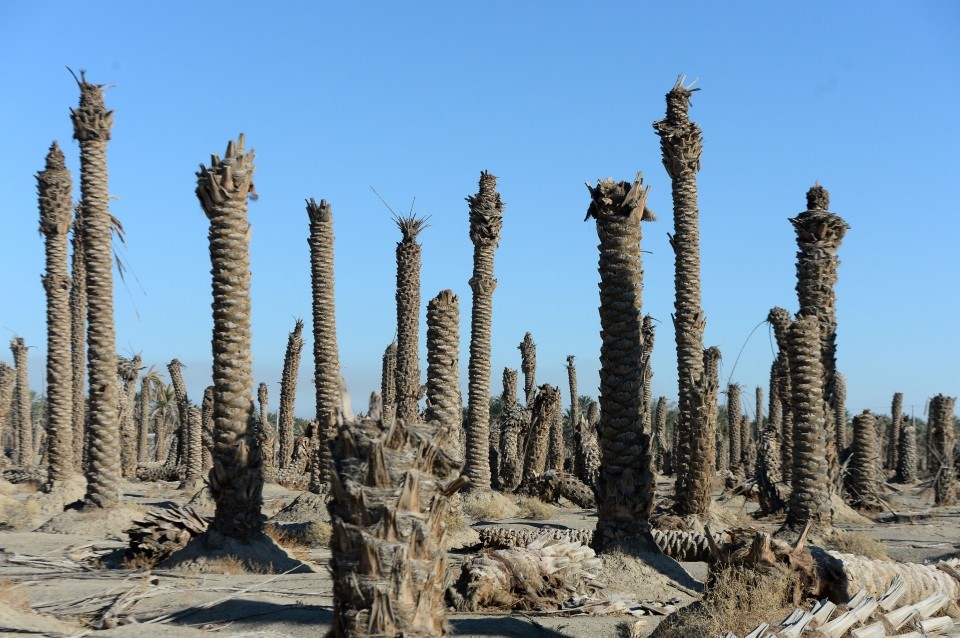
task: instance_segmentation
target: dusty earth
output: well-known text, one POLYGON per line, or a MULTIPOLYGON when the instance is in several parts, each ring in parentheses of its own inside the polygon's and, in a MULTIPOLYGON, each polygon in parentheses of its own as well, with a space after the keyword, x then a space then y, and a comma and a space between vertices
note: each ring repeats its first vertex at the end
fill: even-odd
MULTIPOLYGON (((176 483, 127 483, 122 513, 92 518, 70 510, 37 530, 61 505, 48 501, 31 485, 12 485, 0 480, 0 635, 84 636, 189 636, 214 633, 224 636, 319 636, 331 628, 332 583, 329 570, 330 552, 325 546, 287 546, 288 553, 308 566, 310 573, 267 574, 246 572, 234 565, 224 564, 220 573, 195 573, 183 568, 142 570, 121 563, 130 518, 150 508, 173 502, 185 504, 194 494, 176 490, 176 483), (95 628, 90 624, 106 624, 109 628, 95 628)), ((955 555, 960 545, 960 507, 932 509, 932 492, 919 486, 908 486, 889 495, 889 510, 876 516, 877 522, 852 516, 837 525, 842 529, 865 533, 883 543, 891 559, 919 562, 955 555), (891 510, 902 516, 892 523, 891 510)), ((450 613, 451 632, 460 636, 587 636, 594 638, 626 636, 625 625, 637 626, 635 636, 648 636, 661 618, 653 614, 638 618, 620 614, 592 615, 499 611, 480 614, 450 613)), ((610 579, 606 594, 659 603, 688 604, 707 570, 704 563, 682 563, 689 576, 672 582, 647 569, 621 562, 607 566, 618 574, 610 579)), ((593 528, 596 513, 567 504, 547 520, 468 521, 475 530, 491 524, 516 526, 593 528)), ((771 531, 778 527, 778 520, 754 520, 756 505, 739 496, 727 499, 720 494, 718 481, 715 504, 726 520, 771 531)), ((264 512, 270 517, 292 502, 300 493, 269 484, 265 490, 264 512)), ((669 481, 660 480, 657 491, 668 496, 673 488, 669 481)), ((466 551, 451 551, 451 565, 464 560, 466 551)), ((297 513, 286 513, 285 522, 296 522, 297 513)))

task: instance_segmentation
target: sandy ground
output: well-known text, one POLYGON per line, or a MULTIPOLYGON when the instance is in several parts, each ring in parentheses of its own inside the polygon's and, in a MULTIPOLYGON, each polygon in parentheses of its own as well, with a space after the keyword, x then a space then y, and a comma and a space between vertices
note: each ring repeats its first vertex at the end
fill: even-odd
MULTIPOLYGON (((214 633, 224 636, 314 636, 326 634, 332 619, 332 583, 329 571, 330 552, 324 547, 292 549, 294 556, 308 565, 313 573, 275 575, 246 573, 198 574, 182 570, 154 570, 145 576, 143 571, 102 566, 115 564, 127 541, 124 529, 135 512, 170 502, 186 503, 192 494, 176 491, 176 484, 130 484, 126 485, 123 516, 99 517, 95 522, 69 514, 37 531, 33 521, 24 529, 0 531, 0 635, 97 636, 189 636, 214 633), (93 630, 84 621, 128 591, 118 627, 93 630)), ((883 543, 892 559, 921 562, 955 554, 960 546, 960 508, 932 509, 932 492, 914 486, 890 495, 890 509, 906 515, 891 523, 889 513, 879 514, 880 523, 862 519, 838 524, 841 529, 863 532, 883 543)), ((598 616, 496 612, 480 614, 449 614, 453 634, 472 637, 511 636, 585 636, 603 638, 618 636, 618 625, 638 620, 624 615, 598 616)), ((626 570, 613 592, 648 601, 690 603, 691 597, 640 570, 626 570)), ((471 521, 476 529, 493 523, 517 526, 593 528, 595 513, 570 507, 560 508, 551 520, 471 521)), ((18 507, 35 518, 49 515, 34 503, 39 497, 33 488, 0 483, 0 491, 10 524, 18 507)), ((717 490, 716 506, 730 519, 773 532, 779 521, 752 519, 756 504, 737 497, 724 501, 717 490)), ((265 491, 265 512, 272 516, 300 494, 270 484, 265 491)), ((701 563, 682 564, 692 579, 704 579, 707 567, 701 563)), ((648 636, 659 621, 658 616, 647 616, 640 636, 648 636)), ((672 485, 662 479, 657 491, 669 495, 672 485)), ((463 554, 451 553, 451 561, 463 560, 463 554)))

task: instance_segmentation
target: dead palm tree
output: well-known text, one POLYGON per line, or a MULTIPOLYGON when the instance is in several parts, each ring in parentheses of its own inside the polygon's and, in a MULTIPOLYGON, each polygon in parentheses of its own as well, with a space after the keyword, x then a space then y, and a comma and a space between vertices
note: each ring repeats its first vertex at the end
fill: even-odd
POLYGON ((322 199, 319 204, 312 198, 306 202, 306 210, 309 220, 309 242, 310 252, 313 332, 314 377, 316 413, 320 443, 313 453, 315 470, 311 482, 312 489, 318 490, 327 479, 327 468, 329 461, 329 443, 336 434, 333 424, 340 402, 340 366, 336 327, 334 284, 334 241, 332 207, 327 201, 322 199))
POLYGON ((898 453, 903 416, 902 412, 903 394, 898 392, 893 395, 891 410, 891 420, 886 453, 886 460, 888 469, 896 470, 898 466, 898 453))
MULTIPOLYGON (((6 442, 9 438, 12 442, 15 437, 15 432, 11 431, 11 422, 10 418, 13 399, 16 374, 15 369, 4 362, 0 362, 0 464, 5 464, 7 451, 6 442)), ((15 446, 11 446, 9 450, 11 459, 15 460, 16 456, 15 446)))
POLYGON ((119 501, 120 452, 119 391, 116 381, 117 367, 116 343, 113 310, 113 255, 111 247, 113 219, 110 214, 106 151, 113 122, 113 113, 105 105, 102 85, 88 84, 82 72, 78 83, 81 93, 78 109, 71 109, 75 138, 79 143, 81 156, 80 161, 83 246, 86 270, 88 369, 89 402, 86 507, 111 507, 119 501))
POLYGON ((845 409, 838 405, 839 394, 836 385, 836 339, 837 329, 835 288, 839 263, 837 253, 842 240, 849 226, 842 218, 829 211, 829 192, 818 183, 807 191, 807 210, 790 220, 796 231, 798 248, 797 259, 797 290, 799 305, 798 316, 815 316, 818 323, 822 366, 824 373, 823 390, 824 394, 827 433, 827 455, 831 482, 834 486, 839 480, 838 452, 835 429, 842 424, 835 423, 834 415, 845 415, 845 409))
POLYGON ((728 383, 727 410, 729 449, 729 469, 735 476, 742 475, 741 457, 742 453, 741 446, 742 442, 741 427, 741 388, 739 384, 728 383))
POLYGON ((151 406, 152 402, 152 392, 155 380, 159 380, 159 372, 151 368, 140 380, 140 390, 137 415, 137 463, 145 463, 150 460, 149 439, 149 434, 151 430, 152 416, 151 406))
MULTIPOLYGON (((278 427, 278 437, 280 449, 280 467, 285 467, 291 462, 294 444, 295 402, 298 376, 303 345, 302 331, 304 322, 298 318, 295 323, 294 329, 289 334, 283 364, 281 382, 280 409, 278 427)), ((264 457, 268 456, 269 452, 264 449, 264 457)), ((265 421, 265 417, 261 417, 261 424, 265 421)), ((261 425, 261 432, 266 429, 261 425)))
POLYGON ((642 342, 642 310, 641 221, 654 218, 646 208, 647 190, 639 173, 633 184, 608 179, 588 187, 592 199, 586 217, 595 219, 599 242, 601 350, 600 355, 600 412, 599 433, 602 461, 596 489, 598 520, 592 544, 599 552, 622 542, 652 551, 656 550, 650 531, 649 519, 654 503, 654 478, 651 467, 650 438, 643 430, 644 369, 649 357, 642 342))
POLYGON ((793 456, 792 487, 785 525, 790 528, 801 528, 809 521, 816 527, 832 527, 831 484, 826 461, 827 434, 824 427, 825 417, 823 395, 823 379, 818 324, 815 316, 798 316, 791 325, 788 332, 793 416, 793 456))
POLYGON ((177 464, 182 465, 189 462, 189 448, 187 443, 188 433, 188 422, 190 402, 185 382, 182 375, 182 363, 175 357, 168 365, 168 370, 177 403, 178 414, 177 449, 177 464))
POLYGON ((54 141, 46 158, 46 167, 37 175, 40 213, 40 232, 45 236, 46 270, 43 280, 47 298, 47 445, 49 465, 48 479, 52 487, 74 474, 73 451, 71 364, 71 326, 69 306, 69 285, 67 273, 67 238, 71 222, 72 208, 72 179, 59 146, 54 141))
POLYGON ((521 354, 521 368, 524 378, 525 405, 527 409, 532 409, 533 404, 536 397, 536 345, 530 332, 526 332, 523 340, 518 347, 521 354))
POLYGON ((138 353, 130 360, 120 357, 118 371, 121 383, 120 408, 121 443, 121 468, 122 476, 126 478, 132 478, 136 476, 137 462, 137 432, 135 420, 136 398, 136 382, 139 376, 142 358, 138 353))
POLYGON ((580 418, 579 393, 578 394, 576 369, 574 363, 574 355, 568 355, 566 359, 567 361, 568 383, 570 395, 569 424, 572 432, 576 428, 580 418))
POLYGON ((878 459, 879 448, 875 430, 875 417, 868 409, 853 418, 853 440, 848 472, 846 476, 846 485, 850 498, 850 503, 858 507, 873 509, 879 506, 878 494, 882 480, 877 471, 879 466, 878 459))
POLYGON ((396 342, 391 342, 385 350, 382 360, 381 391, 382 409, 383 421, 386 423, 392 423, 396 413, 396 380, 397 346, 396 342))
POLYGON ((249 223, 247 219, 247 198, 253 191, 254 153, 244 151, 244 137, 242 133, 236 142, 230 140, 223 160, 214 154, 209 167, 202 165, 198 173, 196 194, 210 222, 209 236, 212 271, 214 418, 215 423, 213 465, 209 479, 210 490, 217 508, 210 528, 224 537, 245 540, 261 535, 263 530, 261 451, 256 443, 253 419, 253 388, 250 319, 249 223))
POLYGON ((73 445, 75 471, 85 472, 87 449, 85 445, 86 419, 85 371, 86 353, 87 302, 86 281, 86 264, 84 254, 82 220, 82 205, 76 205, 72 228, 72 237, 71 274, 69 298, 71 321, 71 368, 73 445))
POLYGON ((16 428, 16 448, 15 463, 22 467, 26 467, 36 465, 37 461, 32 429, 31 406, 29 386, 28 359, 28 350, 23 338, 16 337, 11 340, 10 345, 13 357, 16 374, 13 403, 13 411, 16 428))
POLYGON ((403 238, 397 245, 396 252, 397 266, 396 289, 397 324, 397 353, 396 384, 397 417, 411 423, 417 420, 419 415, 418 404, 421 394, 419 359, 419 333, 421 254, 423 249, 417 239, 418 235, 427 226, 426 219, 412 214, 395 218, 403 238))
POLYGON ((675 255, 675 306, 674 317, 679 381, 678 448, 674 467, 677 473, 675 489, 677 511, 682 515, 703 515, 709 509, 710 501, 692 502, 692 494, 703 494, 702 484, 711 482, 714 469, 712 459, 708 466, 703 455, 695 453, 694 448, 704 446, 693 440, 694 432, 709 436, 708 447, 714 448, 714 432, 708 432, 704 422, 705 414, 698 414, 692 409, 695 384, 703 383, 703 336, 706 322, 701 300, 699 217, 696 175, 700 168, 702 137, 700 127, 690 120, 688 114, 692 90, 684 85, 682 75, 666 97, 666 118, 653 124, 661 140, 663 163, 672 182, 674 233, 670 239, 675 255))
POLYGON ((491 477, 489 457, 489 423, 491 334, 492 320, 492 300, 497 281, 494 277, 494 253, 500 239, 504 203, 496 189, 497 177, 484 170, 480 175, 478 193, 468 197, 471 240, 474 246, 472 276, 469 282, 473 295, 471 315, 471 336, 468 369, 468 410, 466 472, 470 479, 472 488, 482 490, 490 489, 491 477))
MULTIPOLYGON (((459 300, 452 290, 443 290, 427 304, 427 369, 426 392, 427 397, 426 420, 455 425, 456 432, 462 431, 462 399, 459 380, 459 300)), ((463 439, 458 433, 457 440, 463 439)))
POLYGON ((931 469, 935 471, 934 489, 935 493, 935 504, 944 506, 953 505, 957 499, 956 470, 954 461, 955 455, 955 430, 953 414, 956 398, 939 394, 930 400, 928 424, 934 456, 939 465, 931 469))
POLYGON ((789 356, 790 348, 788 334, 790 326, 794 319, 793 315, 783 308, 775 307, 769 311, 767 319, 773 330, 778 349, 778 353, 771 370, 775 370, 777 383, 777 392, 781 407, 782 420, 781 451, 781 468, 783 481, 790 485, 792 480, 793 460, 793 411, 792 404, 793 396, 789 356))

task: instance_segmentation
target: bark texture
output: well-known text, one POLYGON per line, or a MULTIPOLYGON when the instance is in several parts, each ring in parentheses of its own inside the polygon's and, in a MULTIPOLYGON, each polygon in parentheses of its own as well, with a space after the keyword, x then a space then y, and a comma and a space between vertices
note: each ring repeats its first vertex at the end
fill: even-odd
POLYGON ((396 251, 397 267, 396 290, 397 335, 396 399, 397 403, 397 418, 411 423, 419 419, 418 403, 421 396, 419 353, 421 246, 417 241, 418 234, 426 227, 426 219, 411 216, 396 219, 403 238, 397 245, 396 251))
POLYGON ((225 537, 245 540, 260 535, 263 529, 261 452, 255 438, 250 319, 249 224, 247 217, 247 197, 253 192, 254 152, 245 152, 242 133, 238 140, 229 142, 223 159, 212 155, 210 167, 202 165, 197 175, 197 195, 210 223, 209 239, 212 265, 213 320, 214 444, 213 464, 209 479, 211 493, 216 502, 216 512, 210 529, 225 537))
POLYGON ((879 448, 875 432, 875 417, 868 409, 853 418, 853 437, 852 448, 848 471, 846 477, 846 485, 851 504, 861 508, 876 509, 879 505, 878 495, 881 482, 881 478, 877 473, 879 448))
POLYGON ((530 430, 527 440, 527 444, 524 456, 524 466, 522 483, 526 484, 543 474, 548 468, 548 459, 551 433, 555 411, 560 402, 560 396, 559 389, 546 384, 540 387, 533 405, 530 430))
POLYGON ((491 484, 489 456, 489 416, 492 300, 497 281, 494 277, 494 253, 500 239, 504 203, 496 189, 497 178, 484 170, 480 175, 478 193, 468 197, 471 240, 474 246, 472 276, 469 282, 473 295, 471 318, 471 335, 468 371, 468 414, 466 472, 474 489, 489 489, 491 484))
POLYGON ((526 332, 522 341, 518 348, 521 354, 521 368, 524 378, 524 387, 525 405, 528 409, 532 408, 536 395, 536 343, 533 341, 531 332, 526 332))
POLYGON ((832 527, 831 491, 826 458, 827 436, 824 426, 823 378, 817 317, 812 316, 802 316, 792 323, 788 332, 790 367, 792 385, 793 435, 793 458, 792 487, 786 521, 788 527, 801 528, 809 521, 816 527, 832 527))
POLYGON ((381 392, 383 419, 385 423, 391 423, 395 417, 396 413, 396 380, 397 346, 396 342, 392 342, 385 350, 382 360, 381 392))
POLYGON ((151 426, 152 383, 148 376, 140 377, 140 391, 136 416, 137 436, 137 464, 146 463, 150 458, 150 452, 149 437, 151 426))
POLYGON ((741 475, 743 470, 741 463, 742 450, 741 423, 741 387, 737 384, 728 384, 727 412, 729 448, 729 470, 736 476, 741 475))
POLYGON ((668 436, 666 429, 667 424, 668 402, 666 396, 659 396, 656 406, 656 411, 653 430, 654 430, 653 441, 654 451, 655 469, 657 472, 670 473, 667 469, 669 458, 671 454, 671 446, 669 445, 668 436))
POLYGON ((601 348, 600 357, 600 413, 599 434, 602 462, 597 483, 598 521, 593 546, 598 552, 623 542, 644 549, 653 549, 649 521, 654 503, 654 478, 651 466, 650 437, 643 430, 643 407, 645 368, 649 358, 642 341, 642 300, 643 276, 640 245, 642 237, 641 222, 654 217, 646 208, 647 189, 639 173, 633 184, 608 179, 588 188, 592 199, 586 217, 595 219, 599 242, 601 348))
POLYGON ((188 435, 187 431, 189 414, 190 401, 188 396, 185 382, 182 375, 182 363, 175 357, 170 362, 167 367, 176 400, 178 420, 177 433, 177 454, 176 463, 181 466, 188 462, 189 449, 186 442, 188 435))
MULTIPOLYGON (((289 464, 293 450, 296 391, 303 344, 302 330, 304 321, 297 319, 293 331, 289 332, 282 372, 278 432, 281 454, 281 468, 289 464)), ((261 431, 266 432, 266 428, 262 426, 261 431)))
POLYGON ((781 465, 783 481, 789 485, 792 480, 793 460, 793 413, 792 404, 793 396, 789 357, 790 349, 788 335, 789 329, 794 318, 792 314, 780 307, 774 307, 769 311, 767 319, 773 330, 778 349, 777 357, 772 365, 775 372, 777 384, 777 392, 781 406, 782 421, 781 446, 781 465))
POLYGON ((48 479, 52 485, 67 478, 74 473, 72 417, 71 322, 69 303, 69 282, 67 272, 67 239, 72 217, 72 179, 58 144, 54 141, 47 155, 45 168, 37 176, 40 217, 40 232, 45 236, 45 272, 43 279, 47 304, 47 355, 46 368, 47 390, 47 421, 48 479))
POLYGON ((886 455, 886 465, 888 469, 896 470, 898 466, 900 434, 903 418, 902 410, 903 400, 903 394, 898 392, 893 395, 891 410, 891 418, 886 455))
MULTIPOLYGON (((846 381, 845 377, 842 373, 836 372, 834 379, 834 398, 830 408, 832 412, 832 420, 834 428, 834 433, 836 449, 838 456, 848 447, 847 437, 846 394, 846 381)), ((877 460, 881 460, 880 456, 877 460)))
POLYGON ((936 505, 946 506, 955 504, 957 500, 957 479, 954 461, 954 443, 955 439, 953 418, 953 414, 956 398, 939 394, 930 400, 928 425, 930 429, 932 446, 937 465, 934 483, 935 501, 936 505))
POLYGON ((88 371, 89 402, 86 507, 111 507, 119 501, 120 454, 119 393, 116 381, 117 367, 116 343, 113 310, 113 255, 111 246, 112 218, 110 214, 106 151, 113 122, 113 111, 106 110, 102 86, 88 83, 81 74, 79 108, 71 110, 75 138, 80 146, 82 226, 85 263, 86 267, 88 371))
POLYGON ((132 478, 136 476, 137 462, 137 427, 135 418, 136 400, 136 384, 142 365, 141 355, 137 354, 130 360, 119 358, 119 374, 122 388, 120 408, 121 444, 121 470, 123 478, 132 478))
POLYGON ((326 200, 321 200, 318 205, 312 197, 306 204, 306 210, 309 220, 309 239, 311 271, 315 400, 316 404, 316 419, 319 425, 319 446, 316 451, 318 461, 312 488, 319 489, 321 483, 326 481, 329 462, 329 443, 336 434, 334 423, 337 412, 341 404, 340 383, 340 367, 335 315, 334 274, 334 240, 332 208, 326 200))
POLYGON ((333 444, 332 500, 328 504, 333 526, 331 565, 334 577, 333 635, 340 637, 442 636, 447 634, 445 601, 446 571, 445 538, 450 499, 463 482, 457 478, 462 464, 453 423, 434 422, 425 424, 398 420, 392 427, 368 420, 344 424, 333 444))
POLYGON ((76 471, 84 473, 87 450, 85 443, 86 435, 86 405, 85 382, 87 307, 86 276, 86 264, 84 254, 82 222, 82 206, 78 205, 75 210, 71 242, 72 246, 70 292, 69 298, 71 321, 71 361, 72 415, 74 466, 76 471))
POLYGON ((914 483, 917 479, 917 464, 918 456, 916 436, 916 431, 914 427, 911 423, 905 422, 901 430, 896 479, 902 483, 914 483))
POLYGON ((570 400, 569 417, 569 422, 571 430, 576 427, 580 419, 580 410, 578 389, 576 368, 574 364, 575 355, 568 355, 566 359, 567 363, 568 383, 570 400))
POLYGON ((28 350, 23 338, 16 337, 11 340, 10 346, 16 372, 16 380, 14 388, 13 405, 14 420, 16 428, 16 447, 15 464, 23 467, 36 465, 38 461, 36 448, 34 446, 33 439, 30 396, 29 392, 28 350))
POLYGON ((11 428, 11 417, 15 385, 16 373, 15 369, 4 362, 0 361, 0 464, 4 464, 7 460, 7 453, 12 461, 16 462, 16 447, 15 442, 16 434, 11 428), (9 440, 11 445, 6 444, 9 440))

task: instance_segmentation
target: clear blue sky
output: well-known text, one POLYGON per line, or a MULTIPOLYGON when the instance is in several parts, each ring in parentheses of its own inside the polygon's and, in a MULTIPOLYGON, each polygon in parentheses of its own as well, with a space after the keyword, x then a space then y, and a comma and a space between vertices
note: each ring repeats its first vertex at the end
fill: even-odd
MULTIPOLYGON (((766 325, 747 338, 773 305, 795 310, 795 238, 787 219, 805 209, 805 192, 817 179, 832 192, 832 209, 852 225, 840 251, 838 361, 848 380, 849 410, 888 411, 895 390, 920 414, 928 396, 960 393, 960 249, 959 81, 960 4, 952 2, 493 2, 233 2, 3 2, 0 7, 2 229, 0 236, 0 327, 33 345, 31 379, 41 390, 45 347, 42 258, 34 177, 52 140, 60 140, 77 183, 78 151, 68 115, 79 93, 65 66, 86 69, 91 82, 117 85, 106 93, 116 121, 108 152, 113 212, 126 227, 129 276, 116 287, 118 350, 162 367, 174 356, 185 362, 190 393, 197 399, 209 380, 211 316, 207 223, 194 194, 195 170, 242 130, 256 151, 258 201, 251 203, 255 379, 269 382, 275 410, 285 341, 297 315, 311 322, 305 197, 330 200, 335 216, 337 323, 343 373, 360 408, 379 383, 381 354, 394 335, 394 247, 401 236, 371 185, 396 209, 432 215, 423 235, 423 303, 447 287, 461 296, 463 377, 468 363, 471 253, 465 197, 476 192, 480 170, 496 173, 506 209, 496 265, 493 330, 493 392, 499 392, 502 367, 519 367, 518 343, 529 330, 538 344, 538 380, 566 388, 565 355, 576 354, 581 394, 597 395, 599 340, 596 231, 584 218, 589 199, 584 183, 609 176, 628 180, 642 170, 659 222, 644 225, 645 310, 660 320, 654 363, 654 393, 676 398, 675 348, 672 333, 673 267, 670 185, 651 123, 664 115, 664 96, 680 73, 698 79, 691 115, 704 130, 705 148, 699 180, 706 340, 723 351, 722 378, 766 387, 773 350, 766 325)), ((308 336, 301 370, 297 413, 312 416, 311 340, 308 336)))

